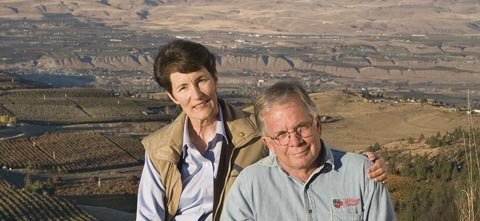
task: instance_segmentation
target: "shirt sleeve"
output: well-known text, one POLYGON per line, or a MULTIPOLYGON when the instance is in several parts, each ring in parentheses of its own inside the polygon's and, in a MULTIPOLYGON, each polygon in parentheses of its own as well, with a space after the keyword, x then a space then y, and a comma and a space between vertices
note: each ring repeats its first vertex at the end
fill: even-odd
POLYGON ((387 221, 395 221, 397 220, 396 216, 390 195, 387 188, 384 184, 366 178, 367 186, 367 198, 364 205, 364 214, 363 220, 387 221))
POLYGON ((155 168, 151 162, 147 154, 145 154, 145 162, 140 181, 139 185, 138 194, 137 207, 136 220, 141 221, 152 220, 161 221, 165 220, 165 209, 164 205, 165 189, 159 177, 159 175, 155 168))
POLYGON ((249 192, 250 188, 244 186, 244 180, 242 174, 240 174, 234 183, 229 191, 224 207, 222 211, 221 218, 220 220, 225 221, 232 221, 239 220, 246 221, 255 220, 254 216, 253 211, 250 205, 253 205, 251 197, 253 195, 249 192))

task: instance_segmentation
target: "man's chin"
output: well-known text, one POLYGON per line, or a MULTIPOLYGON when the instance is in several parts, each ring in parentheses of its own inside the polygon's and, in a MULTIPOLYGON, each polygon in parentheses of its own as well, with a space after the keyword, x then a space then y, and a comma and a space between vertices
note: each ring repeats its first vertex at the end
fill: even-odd
POLYGON ((310 167, 314 167, 314 161, 308 159, 304 157, 300 158, 295 158, 292 163, 294 164, 296 168, 301 169, 305 169, 310 167))

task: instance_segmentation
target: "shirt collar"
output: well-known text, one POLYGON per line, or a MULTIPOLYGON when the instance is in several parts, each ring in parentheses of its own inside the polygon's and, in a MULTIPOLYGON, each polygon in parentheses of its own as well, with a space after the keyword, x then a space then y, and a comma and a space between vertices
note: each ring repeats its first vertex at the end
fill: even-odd
POLYGON ((330 148, 326 146, 322 139, 321 141, 321 154, 322 154, 320 159, 321 161, 321 165, 325 165, 326 163, 331 164, 333 169, 337 168, 336 167, 333 154, 330 148))
MULTIPOLYGON (((220 105, 218 105, 218 112, 216 118, 217 118, 216 123, 216 127, 215 132, 216 134, 220 134, 225 139, 223 139, 228 145, 228 140, 227 138, 225 129, 224 124, 223 114, 220 105)), ((187 115, 186 118, 184 125, 183 136, 183 143, 182 158, 184 159, 186 155, 187 148, 193 145, 190 139, 189 134, 188 126, 189 120, 187 115)))

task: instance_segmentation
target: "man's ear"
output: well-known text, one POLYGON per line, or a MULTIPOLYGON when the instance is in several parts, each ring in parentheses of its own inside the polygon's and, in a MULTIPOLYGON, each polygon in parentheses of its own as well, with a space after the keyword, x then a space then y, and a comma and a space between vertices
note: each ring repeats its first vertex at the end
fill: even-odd
POLYGON ((272 148, 268 140, 266 139, 268 138, 262 137, 261 140, 264 145, 269 149, 270 153, 276 154, 275 153, 273 146, 272 148))
POLYGON ((316 128, 318 129, 320 136, 322 133, 322 129, 321 120, 321 116, 317 114, 316 118, 315 116, 315 120, 316 128))
POLYGON ((170 92, 166 92, 166 93, 171 100, 176 104, 178 105, 179 103, 173 96, 170 92))

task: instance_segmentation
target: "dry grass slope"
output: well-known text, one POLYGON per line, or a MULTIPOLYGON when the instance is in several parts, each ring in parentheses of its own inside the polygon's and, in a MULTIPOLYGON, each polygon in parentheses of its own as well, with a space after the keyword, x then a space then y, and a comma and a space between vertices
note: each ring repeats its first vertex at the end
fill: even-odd
MULTIPOLYGON (((467 119, 464 112, 453 112, 443 108, 434 107, 417 103, 401 103, 397 104, 383 103, 364 103, 362 99, 339 92, 326 92, 322 93, 313 94, 312 97, 318 108, 320 113, 324 115, 338 115, 344 118, 343 120, 330 124, 323 124, 323 138, 329 145, 350 151, 368 147, 376 142, 383 144, 410 137, 417 138, 423 133, 426 138, 438 132, 443 133, 447 131, 451 131, 460 126, 467 125, 467 119)), ((480 118, 477 117, 473 119, 477 126, 480 122, 480 118)))

